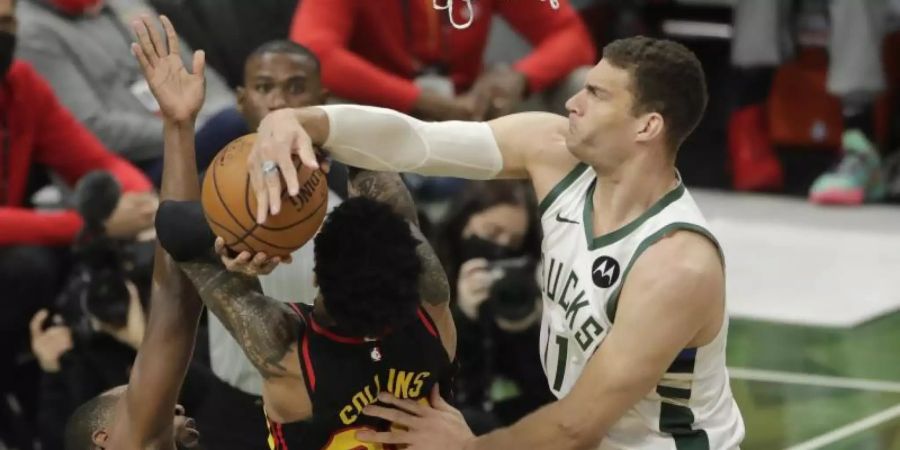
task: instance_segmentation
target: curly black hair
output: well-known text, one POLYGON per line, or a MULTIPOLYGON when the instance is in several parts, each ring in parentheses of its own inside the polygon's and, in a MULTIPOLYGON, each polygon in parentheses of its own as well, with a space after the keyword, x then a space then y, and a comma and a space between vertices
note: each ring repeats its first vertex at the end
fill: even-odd
POLYGON ((315 240, 315 273, 326 310, 342 333, 354 336, 379 336, 392 329, 398 329, 414 318, 419 304, 418 281, 422 269, 416 250, 419 242, 412 234, 409 224, 386 204, 368 198, 358 197, 345 201, 331 212, 315 240))

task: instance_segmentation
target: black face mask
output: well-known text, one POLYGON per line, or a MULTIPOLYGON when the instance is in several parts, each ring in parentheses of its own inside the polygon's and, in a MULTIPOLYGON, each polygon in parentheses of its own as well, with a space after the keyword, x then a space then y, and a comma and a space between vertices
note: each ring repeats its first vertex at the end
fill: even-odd
POLYGON ((13 56, 16 40, 16 36, 12 33, 0 31, 0 80, 4 79, 12 63, 13 56))
POLYGON ((460 254, 462 262, 478 258, 483 258, 489 261, 493 261, 515 257, 522 254, 521 250, 514 249, 509 247, 503 246, 477 236, 471 236, 462 240, 460 244, 460 254))

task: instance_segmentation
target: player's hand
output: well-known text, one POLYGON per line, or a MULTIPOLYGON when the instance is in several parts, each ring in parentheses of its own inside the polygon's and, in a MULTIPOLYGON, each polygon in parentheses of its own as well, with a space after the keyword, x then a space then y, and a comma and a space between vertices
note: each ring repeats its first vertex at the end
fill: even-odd
POLYGON ((138 42, 132 44, 132 51, 139 63, 150 88, 160 107, 161 113, 165 118, 178 122, 193 122, 203 105, 205 94, 205 55, 203 51, 194 52, 192 64, 192 74, 187 71, 181 58, 179 38, 167 16, 159 16, 166 35, 167 46, 148 15, 133 21, 132 26, 138 42))
POLYGON ((438 387, 434 386, 430 397, 432 406, 423 405, 408 399, 400 400, 384 391, 377 396, 380 402, 388 404, 391 408, 373 405, 366 406, 362 413, 374 417, 378 417, 405 428, 406 430, 395 428, 387 432, 377 432, 369 430, 359 431, 356 436, 358 440, 365 442, 406 445, 406 450, 464 450, 475 438, 465 421, 460 411, 446 403, 440 396, 438 387))
POLYGON ((292 160, 292 155, 297 154, 303 164, 313 169, 320 168, 311 137, 300 122, 297 111, 290 109, 272 111, 261 121, 257 133, 257 137, 248 159, 247 168, 257 203, 257 222, 263 224, 268 213, 276 214, 280 211, 283 177, 289 196, 296 196, 299 192, 299 182, 296 169, 292 160))
POLYGON ((255 254, 245 251, 235 256, 225 245, 224 239, 218 237, 215 242, 215 251, 220 257, 227 270, 253 277, 270 274, 280 263, 290 264, 292 260, 291 256, 281 257, 277 256, 269 257, 263 252, 255 254))
MULTIPOLYGON (((59 372, 60 368, 59 360, 61 356, 73 348, 73 343, 70 329, 63 325, 59 324, 43 329, 43 323, 48 318, 49 314, 46 309, 42 309, 33 317, 30 323, 31 345, 32 350, 41 368, 44 372, 51 373, 59 372)), ((56 321, 61 322, 58 317, 56 321)))
POLYGON ((105 223, 107 233, 113 238, 131 238, 152 228, 154 219, 159 203, 158 197, 153 193, 123 193, 115 209, 105 223))
POLYGON ((476 258, 463 263, 460 268, 457 283, 457 304, 460 309, 468 318, 473 320, 477 319, 480 306, 488 299, 494 278, 490 272, 489 263, 485 258, 476 258))

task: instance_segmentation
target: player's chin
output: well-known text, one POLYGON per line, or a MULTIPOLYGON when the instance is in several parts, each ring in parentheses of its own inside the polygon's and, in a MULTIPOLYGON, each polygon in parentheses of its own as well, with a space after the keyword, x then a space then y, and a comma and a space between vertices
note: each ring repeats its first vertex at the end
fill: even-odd
POLYGON ((175 441, 179 449, 186 449, 195 448, 198 446, 200 438, 200 434, 196 427, 196 423, 193 418, 180 417, 176 417, 175 430, 175 441))

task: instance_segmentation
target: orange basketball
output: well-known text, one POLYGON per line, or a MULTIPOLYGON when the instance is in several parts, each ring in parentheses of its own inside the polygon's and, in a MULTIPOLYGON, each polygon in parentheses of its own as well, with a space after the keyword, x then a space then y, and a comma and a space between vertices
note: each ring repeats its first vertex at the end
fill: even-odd
POLYGON ((317 231, 326 216, 328 194, 325 173, 299 164, 299 160, 295 158, 300 186, 300 192, 297 197, 290 197, 285 188, 282 192, 280 213, 269 217, 264 224, 258 224, 255 219, 257 202, 251 187, 246 163, 257 134, 249 134, 229 143, 214 159, 207 170, 202 187, 202 204, 206 218, 214 234, 224 239, 227 246, 235 251, 265 252, 268 256, 285 256, 304 245, 317 231))

